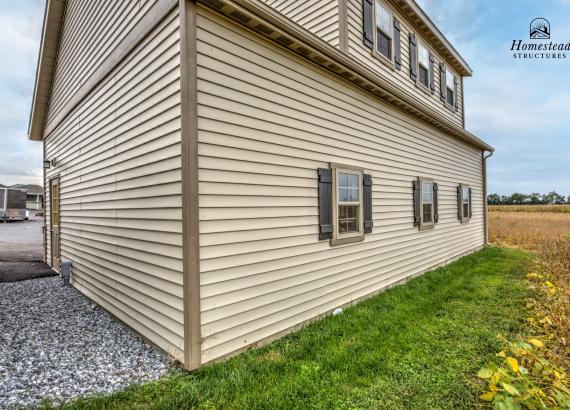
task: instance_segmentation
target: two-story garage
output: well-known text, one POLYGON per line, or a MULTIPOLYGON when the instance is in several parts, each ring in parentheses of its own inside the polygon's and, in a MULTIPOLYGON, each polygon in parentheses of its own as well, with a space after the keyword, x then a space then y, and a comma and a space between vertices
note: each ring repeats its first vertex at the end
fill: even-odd
POLYGON ((273 339, 341 306, 348 305, 484 246, 486 241, 485 184, 485 153, 494 149, 464 129, 463 80, 472 70, 413 0, 179 0, 126 0, 122 1, 48 0, 28 137, 44 145, 46 200, 46 261, 58 271, 61 259, 72 261, 72 285, 190 369, 273 339))

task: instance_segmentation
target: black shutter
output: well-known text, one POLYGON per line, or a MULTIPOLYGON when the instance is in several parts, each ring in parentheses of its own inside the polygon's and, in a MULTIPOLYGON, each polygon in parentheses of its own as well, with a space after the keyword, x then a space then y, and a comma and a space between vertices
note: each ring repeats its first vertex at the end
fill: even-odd
POLYGON ((469 188, 469 218, 473 217, 472 216, 472 190, 473 189, 469 188))
POLYGON ((460 183, 457 188, 457 204, 458 208, 457 211, 457 215, 459 220, 462 220, 462 186, 460 183))
POLYGON ((402 69, 401 68, 401 28, 399 20, 398 21, 395 17, 394 20, 394 31, 393 35, 394 39, 394 43, 395 65, 398 70, 402 69))
POLYGON ((458 111, 459 107, 458 100, 459 102, 458 93, 458 88, 459 81, 457 77, 454 77, 454 106, 456 111, 458 111))
POLYGON ((447 101, 446 100, 446 71, 445 64, 441 63, 440 64, 440 97, 443 102, 447 101))
POLYGON ((438 211, 438 184, 434 182, 433 185, 433 199, 434 219, 434 223, 438 223, 439 218, 438 211))
POLYGON ((418 179, 413 181, 413 200, 414 222, 414 226, 420 226, 421 222, 421 199, 420 180, 418 179))
POLYGON ((332 169, 320 168, 318 170, 318 184, 319 206, 319 240, 331 239, 333 231, 332 184, 332 169))
POLYGON ((410 75, 412 79, 412 80, 416 81, 417 75, 417 44, 415 36, 415 34, 411 33, 409 33, 409 42, 410 64, 410 75))
POLYGON ((434 65, 435 67, 435 61, 434 57, 430 53, 429 58, 429 66, 430 86, 431 94, 435 94, 435 70, 434 65))
POLYGON ((364 36, 363 40, 365 46, 371 49, 373 48, 373 28, 374 24, 373 19, 373 5, 372 0, 363 0, 363 32, 364 36))
POLYGON ((372 176, 368 174, 363 174, 363 196, 364 226, 364 234, 372 233, 373 224, 372 211, 372 176))

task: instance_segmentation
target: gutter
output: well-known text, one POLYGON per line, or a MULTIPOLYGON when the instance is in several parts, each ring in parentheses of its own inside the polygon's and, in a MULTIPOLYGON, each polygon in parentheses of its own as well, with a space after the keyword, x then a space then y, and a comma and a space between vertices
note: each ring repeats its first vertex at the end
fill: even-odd
POLYGON ((487 196, 488 198, 487 187, 487 159, 493 155, 494 151, 489 151, 486 156, 484 150, 482 153, 482 162, 483 184, 483 190, 484 212, 484 242, 486 246, 489 241, 488 226, 488 203, 487 196))

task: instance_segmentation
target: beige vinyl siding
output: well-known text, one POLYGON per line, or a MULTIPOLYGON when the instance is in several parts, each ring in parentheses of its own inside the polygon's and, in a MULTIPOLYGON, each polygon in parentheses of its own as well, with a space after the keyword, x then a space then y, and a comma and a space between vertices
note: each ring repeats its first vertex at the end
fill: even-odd
POLYGON ((156 2, 156 0, 89 1, 67 0, 58 53, 58 63, 54 74, 52 90, 46 124, 50 125, 54 119, 62 110, 81 86, 94 72, 100 63, 106 59, 120 43, 123 38, 129 33, 156 2))
MULTIPOLYGON (((61 257, 73 261, 72 283, 75 287, 144 336, 179 360, 183 360, 183 318, 181 193, 180 96, 180 35, 178 14, 173 12, 98 86, 71 113, 45 140, 46 158, 57 160, 57 167, 47 170, 46 181, 59 174, 61 195, 61 257)), ((50 216, 48 195, 46 199, 46 217, 50 216)), ((83 8, 92 3, 82 2, 83 8)))
MULTIPOLYGON (((362 0, 348 0, 348 33, 349 55, 384 77, 390 79, 393 83, 420 103, 425 104, 436 110, 449 120, 461 127, 463 126, 462 117, 462 99, 461 80, 458 76, 459 82, 459 108, 457 112, 446 107, 440 98, 440 88, 439 63, 444 60, 435 50, 420 34, 417 30, 413 29, 409 21, 392 7, 392 11, 401 24, 401 59, 402 63, 401 70, 392 70, 372 55, 372 51, 363 44, 363 21, 362 0), (409 35, 410 31, 416 34, 416 38, 428 47, 435 59, 435 95, 426 94, 422 89, 418 88, 410 76, 409 35)), ((390 5, 386 0, 383 4, 390 5)))
POLYGON ((480 247, 484 244, 481 152, 438 131, 275 45, 201 8, 198 23, 198 94, 201 289, 202 361, 206 362, 226 355, 291 328, 339 306, 376 292, 387 286, 480 247), (330 161, 362 167, 373 176, 373 208, 374 230, 362 243, 331 247, 328 241, 318 241, 318 210, 317 167, 327 167, 330 161), (433 230, 421 232, 413 227, 412 180, 418 176, 432 177, 439 185, 439 205, 440 221, 433 230), (457 218, 456 187, 461 181, 473 187, 473 219, 467 224, 460 224, 457 218))
POLYGON ((339 13, 338 0, 261 0, 290 19, 334 46, 339 48, 339 13))

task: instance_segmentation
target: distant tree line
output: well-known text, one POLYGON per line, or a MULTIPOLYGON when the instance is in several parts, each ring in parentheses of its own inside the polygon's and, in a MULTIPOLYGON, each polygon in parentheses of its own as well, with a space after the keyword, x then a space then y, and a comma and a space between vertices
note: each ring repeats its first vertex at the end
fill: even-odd
POLYGON ((537 204, 535 205, 544 204, 570 204, 570 195, 567 197, 561 195, 554 191, 547 194, 532 193, 532 194, 513 193, 512 195, 506 195, 492 194, 488 195, 488 205, 530 205, 537 204))

